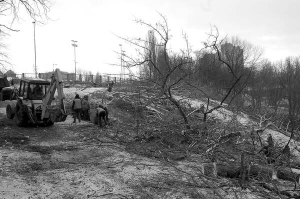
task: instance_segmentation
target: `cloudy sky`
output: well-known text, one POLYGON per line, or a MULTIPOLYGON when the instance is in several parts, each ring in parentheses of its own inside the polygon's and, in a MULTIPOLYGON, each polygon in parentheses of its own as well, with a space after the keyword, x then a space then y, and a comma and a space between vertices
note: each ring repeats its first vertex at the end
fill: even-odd
MULTIPOLYGON (((210 29, 210 25, 216 25, 223 36, 237 36, 264 48, 264 57, 276 62, 288 56, 300 56, 300 11, 300 0, 175 0, 56 0, 48 13, 49 19, 46 24, 36 26, 37 61, 38 71, 43 72, 52 70, 54 64, 64 71, 74 72, 74 51, 70 40, 77 40, 79 45, 76 49, 77 59, 77 67, 87 71, 106 73, 120 73, 120 67, 109 64, 119 63, 117 52, 121 51, 119 44, 123 44, 123 48, 129 55, 133 52, 131 47, 114 35, 119 35, 125 37, 138 36, 142 38, 146 38, 146 30, 132 21, 136 17, 154 24, 159 18, 158 11, 166 16, 168 21, 172 36, 170 45, 175 51, 185 47, 182 38, 182 31, 187 32, 193 51, 202 48, 202 42, 207 38, 206 34, 210 29)), ((18 73, 24 72, 29 73, 33 72, 34 58, 33 27, 32 20, 24 16, 20 20, 15 22, 12 27, 21 31, 12 33, 5 41, 8 46, 8 51, 12 68, 18 73)))

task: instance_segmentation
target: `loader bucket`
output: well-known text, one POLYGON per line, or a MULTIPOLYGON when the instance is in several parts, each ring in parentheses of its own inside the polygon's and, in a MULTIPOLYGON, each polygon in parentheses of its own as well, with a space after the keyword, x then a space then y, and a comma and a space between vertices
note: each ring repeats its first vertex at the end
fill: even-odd
POLYGON ((53 109, 48 109, 50 116, 52 122, 64 122, 66 119, 68 115, 63 113, 63 111, 59 108, 51 108, 53 109))
POLYGON ((96 109, 90 109, 89 113, 90 119, 91 122, 95 124, 99 124, 98 123, 96 115, 97 111, 96 109))

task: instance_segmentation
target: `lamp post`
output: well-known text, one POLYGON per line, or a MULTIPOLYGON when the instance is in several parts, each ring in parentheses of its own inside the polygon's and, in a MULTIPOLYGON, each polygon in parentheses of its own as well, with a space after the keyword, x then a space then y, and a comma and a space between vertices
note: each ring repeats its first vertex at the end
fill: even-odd
POLYGON ((126 63, 126 61, 124 65, 123 60, 124 55, 125 57, 125 52, 126 51, 122 50, 122 71, 123 79, 125 79, 125 69, 126 65, 125 67, 126 63))
POLYGON ((35 74, 36 79, 37 77, 37 72, 36 57, 36 45, 35 32, 35 28, 36 22, 35 21, 31 22, 33 23, 34 31, 34 47, 35 61, 34 68, 35 74))
POLYGON ((70 40, 73 42, 72 45, 74 48, 74 56, 75 70, 75 82, 76 80, 76 62, 77 64, 76 59, 76 52, 75 48, 78 47, 77 43, 78 42, 74 40, 70 40))
POLYGON ((123 67, 122 64, 123 64, 122 61, 123 61, 122 54, 122 44, 119 44, 121 51, 120 57, 121 61, 121 66, 120 79, 122 78, 123 67))

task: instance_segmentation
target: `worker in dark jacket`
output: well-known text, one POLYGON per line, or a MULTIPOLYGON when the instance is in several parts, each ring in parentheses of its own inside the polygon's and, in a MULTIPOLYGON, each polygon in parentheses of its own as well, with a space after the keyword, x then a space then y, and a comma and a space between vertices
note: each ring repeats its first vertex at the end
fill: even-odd
POLYGON ((107 107, 103 106, 104 105, 100 105, 96 108, 97 112, 97 115, 96 113, 98 125, 101 127, 102 127, 102 120, 104 121, 105 125, 107 125, 108 119, 108 111, 107 107))
POLYGON ((107 91, 110 92, 112 92, 112 90, 114 83, 112 80, 109 84, 108 82, 108 87, 107 91))
POLYGON ((82 119, 87 121, 88 119, 89 121, 89 112, 90 106, 88 101, 88 97, 89 96, 85 95, 82 100, 82 119))
POLYGON ((82 109, 82 102, 78 94, 77 93, 73 101, 72 108, 74 115, 74 119, 73 123, 76 123, 76 118, 78 118, 78 121, 81 122, 81 118, 80 114, 82 109))

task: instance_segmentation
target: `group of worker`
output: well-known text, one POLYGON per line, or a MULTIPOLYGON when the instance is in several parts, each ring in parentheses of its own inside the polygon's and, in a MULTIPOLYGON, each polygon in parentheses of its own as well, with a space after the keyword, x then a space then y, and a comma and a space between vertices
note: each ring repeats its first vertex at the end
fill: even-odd
MULTIPOLYGON (((79 122, 81 122, 81 118, 82 116, 83 120, 88 120, 90 119, 89 114, 90 106, 88 100, 88 96, 86 95, 81 99, 79 95, 80 94, 76 94, 74 99, 73 102, 72 107, 74 120, 73 123, 76 123, 76 119, 78 119, 79 122)), ((108 121, 108 110, 106 106, 100 104, 96 109, 96 112, 97 122, 100 127, 102 127, 102 120, 103 120, 105 125, 107 125, 108 121)))

